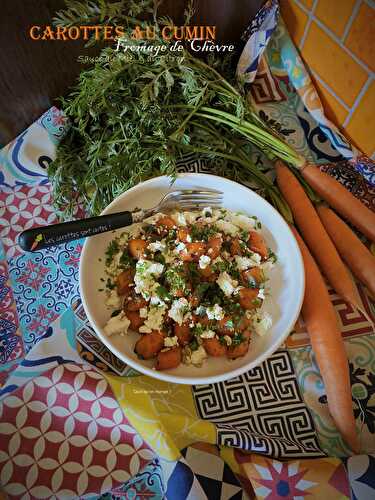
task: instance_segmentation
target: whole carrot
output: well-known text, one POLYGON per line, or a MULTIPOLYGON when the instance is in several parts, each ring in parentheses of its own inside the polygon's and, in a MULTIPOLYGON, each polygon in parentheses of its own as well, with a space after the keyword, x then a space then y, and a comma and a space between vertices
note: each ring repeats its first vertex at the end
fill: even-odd
POLYGON ((375 213, 369 209, 358 199, 351 194, 344 186, 329 175, 321 171, 318 167, 308 164, 301 170, 301 174, 316 192, 333 208, 346 219, 352 223, 356 227, 370 240, 375 241, 375 213))
POLYGON ((302 309, 302 313, 325 387, 329 410, 338 429, 346 442, 354 452, 359 453, 359 441, 356 432, 355 421, 353 413, 351 390, 348 362, 343 340, 338 325, 336 315, 323 279, 317 266, 307 247, 294 227, 291 227, 299 245, 303 258, 305 270, 305 294, 302 309))
POLYGON ((357 289, 346 267, 340 257, 334 245, 326 231, 313 205, 297 179, 286 165, 280 161, 276 161, 276 175, 279 188, 291 209, 297 226, 302 234, 304 239, 326 277, 331 285, 343 298, 365 314, 357 289))
POLYGON ((342 258, 346 263, 354 275, 367 287, 371 294, 375 297, 375 258, 368 249, 354 233, 343 220, 339 217, 329 208, 322 205, 317 207, 317 211, 322 222, 342 258))

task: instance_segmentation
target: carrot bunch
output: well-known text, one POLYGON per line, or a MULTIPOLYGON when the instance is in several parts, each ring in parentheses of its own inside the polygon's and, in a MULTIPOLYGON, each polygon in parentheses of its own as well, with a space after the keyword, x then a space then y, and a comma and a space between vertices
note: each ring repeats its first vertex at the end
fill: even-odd
MULTIPOLYGON (((355 277, 364 283, 371 294, 375 296, 375 258, 348 226, 328 207, 321 205, 315 208, 296 177, 286 165, 277 160, 276 165, 277 184, 292 212, 294 220, 303 238, 292 228, 300 247, 304 262, 306 278, 306 288, 302 312, 326 389, 329 408, 336 425, 347 443, 353 451, 358 451, 359 447, 352 407, 351 389, 347 358, 335 313, 317 263, 333 288, 347 301, 360 311, 371 321, 363 307, 355 284, 346 266, 350 268, 355 277)), ((302 175, 322 198, 360 230, 369 238, 375 240, 375 215, 350 193, 338 182, 314 166, 308 165, 302 169, 302 175)))

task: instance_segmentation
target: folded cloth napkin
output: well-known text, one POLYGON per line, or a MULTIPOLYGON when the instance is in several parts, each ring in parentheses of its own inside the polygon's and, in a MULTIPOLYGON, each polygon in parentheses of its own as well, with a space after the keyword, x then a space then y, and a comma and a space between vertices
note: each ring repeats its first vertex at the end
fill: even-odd
MULTIPOLYGON (((190 387, 164 383, 139 374, 122 363, 101 344, 90 327, 79 300, 77 277, 82 240, 30 254, 23 254, 17 244, 17 236, 24 229, 57 221, 46 170, 69 123, 58 108, 52 108, 0 152, 0 217, 2 245, 0 256, 0 378, 2 383, 0 407, 0 483, 11 498, 131 498, 142 495, 154 498, 274 498, 313 495, 317 498, 350 498, 350 488, 357 499, 375 496, 375 461, 371 453, 375 453, 374 375, 375 337, 372 325, 330 290, 332 299, 338 313, 350 361, 354 409, 362 439, 362 455, 346 458, 349 454, 329 415, 322 381, 302 320, 298 321, 286 344, 259 367, 235 379, 218 384, 190 387)), ((374 208, 373 163, 349 145, 333 125, 326 120, 317 95, 282 23, 277 24, 278 4, 269 1, 258 14, 247 32, 248 40, 237 71, 244 73, 249 84, 249 96, 264 119, 280 116, 280 131, 308 158, 339 179, 369 206, 374 208), (259 88, 268 89, 267 100, 256 92, 259 88), (308 85, 310 99, 305 103, 303 88, 308 85), (313 141, 318 133, 324 133, 327 140, 313 141)), ((215 171, 192 156, 184 159, 181 171, 215 171)), ((358 285, 364 308, 372 315, 374 306, 362 287, 358 285)), ((254 150, 254 162, 268 164, 261 152, 254 150)))

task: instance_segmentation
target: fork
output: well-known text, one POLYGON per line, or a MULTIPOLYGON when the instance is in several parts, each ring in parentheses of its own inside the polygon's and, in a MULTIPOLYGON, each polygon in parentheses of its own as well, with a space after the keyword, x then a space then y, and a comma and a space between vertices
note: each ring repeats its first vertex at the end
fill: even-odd
POLYGON ((21 248, 25 251, 31 252, 40 250, 47 247, 59 245, 67 242, 117 229, 139 222, 159 212, 166 212, 176 209, 181 209, 185 211, 202 209, 207 207, 218 208, 221 206, 222 198, 222 192, 214 190, 192 189, 182 189, 168 192, 154 208, 140 210, 126 211, 105 215, 30 229, 22 232, 19 237, 18 242, 21 248))

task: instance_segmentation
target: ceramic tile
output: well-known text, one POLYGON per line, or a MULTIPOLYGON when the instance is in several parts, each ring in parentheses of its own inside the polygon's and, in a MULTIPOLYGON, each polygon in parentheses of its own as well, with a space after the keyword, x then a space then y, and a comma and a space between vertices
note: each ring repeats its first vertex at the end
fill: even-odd
POLYGON ((327 2, 327 0, 319 0, 315 12, 316 17, 320 20, 335 34, 340 37, 343 35, 346 25, 351 15, 353 8, 356 3, 356 0, 331 0, 327 2))
POLYGON ((349 136, 359 147, 363 152, 370 156, 372 155, 375 149, 375 139, 374 135, 375 125, 375 116, 374 112, 375 108, 375 83, 374 80, 363 96, 359 104, 347 126, 346 131, 349 136))
POLYGON ((302 55, 307 65, 326 81, 327 83, 334 91, 348 106, 352 106, 360 90, 366 81, 368 76, 367 72, 358 64, 330 37, 314 22, 311 26, 303 48, 302 55))
POLYGON ((348 112, 345 108, 329 90, 324 87, 322 83, 317 80, 313 75, 311 75, 315 88, 316 88, 322 103, 326 117, 336 125, 339 126, 343 123, 347 116, 348 112))
POLYGON ((290 34, 295 44, 298 45, 300 42, 304 32, 308 17, 304 11, 294 2, 290 0, 280 0, 280 4, 281 12, 283 19, 288 28, 290 34))
POLYGON ((375 37, 375 8, 371 8, 370 6, 363 2, 353 23, 344 44, 373 71, 375 71, 375 47, 374 43, 375 37))
POLYGON ((310 11, 313 5, 314 1, 315 0, 300 0, 303 5, 304 3, 305 7, 307 7, 310 11))

